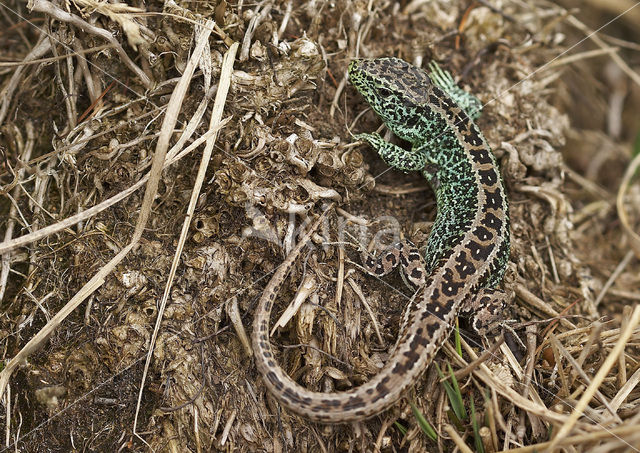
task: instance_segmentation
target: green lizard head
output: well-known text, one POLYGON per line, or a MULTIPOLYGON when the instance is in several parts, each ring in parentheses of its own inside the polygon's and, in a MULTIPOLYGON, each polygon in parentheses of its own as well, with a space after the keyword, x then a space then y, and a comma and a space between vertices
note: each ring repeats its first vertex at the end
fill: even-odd
POLYGON ((353 59, 348 68, 349 79, 352 84, 361 94, 372 108, 383 120, 392 131, 401 136, 403 131, 407 126, 418 122, 421 114, 428 103, 428 96, 432 91, 434 85, 425 71, 397 58, 387 57, 372 59, 353 59))

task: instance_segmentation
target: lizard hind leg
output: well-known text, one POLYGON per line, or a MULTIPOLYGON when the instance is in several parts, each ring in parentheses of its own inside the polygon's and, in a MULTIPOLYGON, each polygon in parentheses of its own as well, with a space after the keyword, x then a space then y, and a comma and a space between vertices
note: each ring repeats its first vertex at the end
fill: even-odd
POLYGON ((368 272, 373 275, 379 277, 386 275, 393 271, 400 264, 404 272, 400 273, 405 284, 414 291, 413 295, 410 299, 404 310, 398 336, 395 344, 389 353, 393 355, 398 345, 407 333, 410 315, 414 310, 416 302, 417 290, 426 284, 427 275, 424 260, 417 247, 407 240, 396 243, 375 258, 365 253, 362 260, 363 265, 368 272))
POLYGON ((463 306, 463 312, 470 313, 471 326, 480 336, 485 337, 488 333, 493 333, 499 329, 504 325, 504 315, 505 309, 508 305, 509 297, 507 293, 499 289, 481 288, 475 296, 469 299, 467 303, 463 306))
POLYGON ((429 64, 429 76, 433 83, 448 94, 469 117, 474 121, 479 118, 482 110, 482 102, 475 96, 459 87, 455 82, 452 76, 448 71, 444 70, 435 62, 431 61, 429 64))
POLYGON ((365 269, 372 275, 379 277, 389 274, 400 264, 403 269, 402 278, 409 288, 414 289, 418 288, 424 285, 426 280, 426 273, 424 261, 417 247, 408 241, 401 241, 391 246, 383 253, 374 258, 368 254, 364 254, 362 262, 365 269))

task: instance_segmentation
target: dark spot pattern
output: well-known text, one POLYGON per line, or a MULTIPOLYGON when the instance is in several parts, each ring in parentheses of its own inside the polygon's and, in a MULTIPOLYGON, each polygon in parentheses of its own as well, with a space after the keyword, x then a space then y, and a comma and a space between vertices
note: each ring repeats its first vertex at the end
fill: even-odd
POLYGON ((410 363, 406 360, 402 359, 397 361, 396 362, 391 371, 393 375, 402 375, 406 373, 410 368, 411 363, 410 363))
POLYGON ((490 241, 494 238, 494 235, 489 228, 487 228, 481 225, 479 225, 473 229, 472 234, 481 241, 485 242, 490 241))
POLYGON ((385 255, 385 260, 388 261, 394 268, 397 264, 397 258, 396 254, 392 253, 387 253, 386 257, 385 255))
POLYGON ((488 186, 492 186, 496 184, 498 180, 497 173, 495 169, 491 168, 492 169, 483 169, 478 171, 480 179, 480 183, 488 186))
POLYGON ((320 402, 324 405, 328 407, 339 407, 341 406, 341 402, 337 400, 331 399, 324 399, 320 402))
POLYGON ((470 124, 470 120, 468 116, 462 111, 460 111, 457 116, 453 119, 455 125, 461 135, 464 135, 469 130, 470 124))
POLYGON ((464 285, 464 282, 457 279, 454 273, 451 269, 445 269, 443 277, 441 283, 441 291, 444 296, 451 297, 457 295, 460 290, 464 285))
POLYGON ((388 389, 387 385, 390 379, 389 376, 385 376, 376 386, 376 394, 377 394, 379 398, 387 394, 389 390, 388 389))
POLYGON ((436 321, 432 321, 427 324, 426 323, 426 328, 427 334, 429 338, 434 338, 436 332, 439 326, 439 325, 436 321))
POLYGON ((406 359, 407 365, 411 365, 419 360, 419 355, 415 349, 408 349, 410 350, 404 352, 404 354, 403 354, 406 359))
POLYGON ((497 189, 493 191, 489 190, 485 191, 485 195, 486 199, 484 207, 486 211, 486 209, 500 210, 502 208, 503 198, 500 190, 497 189))
POLYGON ((470 240, 467 247, 470 252, 472 258, 477 261, 486 261, 494 247, 494 244, 480 244, 474 240, 470 240))
POLYGON ((364 406, 366 402, 365 401, 362 397, 356 395, 351 397, 344 403, 344 406, 345 410, 351 410, 360 408, 364 406))
POLYGON ((501 219, 494 214, 490 212, 486 212, 484 216, 481 220, 480 223, 484 226, 488 228, 493 230, 498 231, 502 228, 503 223, 501 219))
POLYGON ((440 303, 446 313, 451 313, 452 310, 455 303, 455 299, 450 298, 440 303))
POLYGON ((462 250, 455 258, 456 262, 455 268, 460 278, 464 280, 472 275, 476 272, 476 268, 473 262, 468 259, 466 251, 462 250))
POLYGON ((269 371, 265 376, 268 381, 272 383, 277 390, 282 390, 283 386, 282 382, 281 382, 273 371, 269 371))
POLYGON ((483 139, 480 132, 475 124, 471 123, 469 127, 465 132, 464 137, 465 142, 473 146, 477 147, 483 145, 483 139))
POLYGON ((476 164, 481 165, 492 164, 493 162, 490 151, 487 148, 484 147, 480 148, 470 148, 469 152, 473 160, 476 164))

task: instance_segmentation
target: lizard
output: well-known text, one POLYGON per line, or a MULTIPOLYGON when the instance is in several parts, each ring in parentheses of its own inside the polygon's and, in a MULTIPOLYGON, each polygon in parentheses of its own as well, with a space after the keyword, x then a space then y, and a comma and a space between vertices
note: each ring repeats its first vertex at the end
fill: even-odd
MULTIPOLYGON (((316 392, 308 390, 291 379, 277 363, 269 338, 269 317, 278 292, 295 260, 310 239, 313 230, 321 221, 321 215, 275 273, 259 299, 254 318, 252 338, 256 365, 268 390, 289 410, 315 421, 325 423, 343 423, 369 418, 392 406, 417 380, 431 362, 452 331, 456 316, 468 312, 475 313, 474 327, 483 328, 483 316, 496 315, 496 308, 505 301, 504 293, 497 289, 506 269, 510 251, 510 231, 507 198, 496 160, 486 140, 475 123, 481 108, 480 101, 457 86, 449 73, 432 64, 429 72, 394 57, 371 59, 353 59, 348 66, 348 79, 393 134, 413 145, 409 150, 387 141, 375 133, 356 134, 355 138, 369 144, 389 166, 399 170, 421 172, 435 193, 437 213, 427 241, 425 267, 416 264, 407 277, 418 288, 410 302, 396 344, 383 368, 367 382, 350 390, 337 392, 316 392)), ((365 264, 375 275, 384 275, 399 262, 409 268, 416 259, 417 248, 400 246, 397 251, 381 254, 377 263, 372 260, 365 264)))

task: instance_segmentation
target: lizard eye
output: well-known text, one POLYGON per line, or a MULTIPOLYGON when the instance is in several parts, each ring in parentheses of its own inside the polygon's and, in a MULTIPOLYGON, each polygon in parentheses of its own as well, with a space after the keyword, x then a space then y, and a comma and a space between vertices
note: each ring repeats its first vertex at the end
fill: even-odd
POLYGON ((378 92, 379 94, 380 95, 384 97, 388 97, 392 95, 392 93, 389 89, 383 88, 379 88, 378 92))

